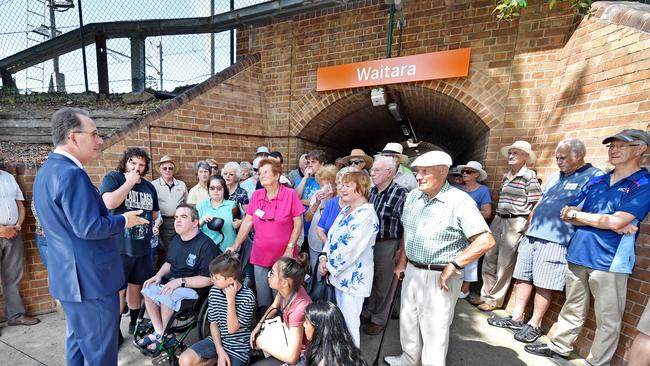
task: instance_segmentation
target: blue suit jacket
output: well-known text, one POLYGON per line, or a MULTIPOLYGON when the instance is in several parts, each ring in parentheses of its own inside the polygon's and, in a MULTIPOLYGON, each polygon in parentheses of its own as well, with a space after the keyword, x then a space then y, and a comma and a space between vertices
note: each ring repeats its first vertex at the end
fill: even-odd
POLYGON ((119 249, 119 236, 123 234, 126 219, 120 215, 113 216, 109 214, 97 190, 84 170, 80 168, 70 159, 60 154, 50 153, 48 159, 38 172, 35 179, 33 190, 33 197, 37 213, 46 235, 48 247, 48 257, 49 289, 53 297, 65 301, 81 302, 83 300, 94 299, 114 293, 124 285, 125 281, 119 249))

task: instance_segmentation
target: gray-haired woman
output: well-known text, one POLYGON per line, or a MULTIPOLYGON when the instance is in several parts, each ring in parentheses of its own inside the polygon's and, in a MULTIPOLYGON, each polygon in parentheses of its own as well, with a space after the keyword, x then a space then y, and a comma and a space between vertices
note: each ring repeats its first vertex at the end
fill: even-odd
POLYGON ((245 209, 249 202, 248 196, 246 191, 238 185, 241 178, 241 172, 240 165, 236 162, 230 162, 226 163, 222 169, 221 173, 225 181, 227 186, 230 193, 228 199, 236 202, 245 209))
POLYGON ((211 168, 207 161, 201 160, 196 163, 194 169, 195 174, 197 177, 198 182, 195 186, 190 189, 186 202, 190 204, 196 205, 198 203, 206 200, 210 198, 208 190, 208 181, 210 176, 211 168))

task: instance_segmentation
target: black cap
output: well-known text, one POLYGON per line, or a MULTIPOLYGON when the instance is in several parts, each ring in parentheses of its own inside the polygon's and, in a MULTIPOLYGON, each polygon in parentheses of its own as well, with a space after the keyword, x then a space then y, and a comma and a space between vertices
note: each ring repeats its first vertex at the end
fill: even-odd
POLYGON ((643 141, 646 145, 650 145, 650 134, 646 131, 638 129, 625 129, 614 135, 608 137, 603 140, 601 144, 607 144, 614 140, 618 140, 627 142, 638 141, 643 141))

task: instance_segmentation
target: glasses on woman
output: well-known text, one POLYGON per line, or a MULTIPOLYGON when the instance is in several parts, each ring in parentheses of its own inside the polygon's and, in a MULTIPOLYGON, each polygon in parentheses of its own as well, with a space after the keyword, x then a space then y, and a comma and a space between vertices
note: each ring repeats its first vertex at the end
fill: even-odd
POLYGON ((359 165, 365 162, 363 161, 365 160, 350 160, 349 163, 351 165, 359 165))
POLYGON ((210 187, 209 185, 209 190, 212 191, 223 191, 224 188, 221 186, 215 186, 211 185, 210 187))
POLYGON ((476 172, 472 170, 462 170, 461 173, 462 174, 470 175, 476 172))

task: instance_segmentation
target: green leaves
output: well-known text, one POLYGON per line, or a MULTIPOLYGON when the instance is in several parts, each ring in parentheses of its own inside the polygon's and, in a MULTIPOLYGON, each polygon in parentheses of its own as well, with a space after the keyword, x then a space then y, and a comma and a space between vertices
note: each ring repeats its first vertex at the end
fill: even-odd
MULTIPOLYGON (((528 7, 527 0, 498 0, 493 13, 496 17, 498 21, 506 20, 510 21, 519 16, 520 16, 521 9, 528 7)), ((592 0, 559 0, 568 3, 568 6, 575 11, 575 12, 588 18, 592 15, 590 10, 592 2, 592 0)), ((558 2, 558 0, 549 0, 549 9, 554 9, 558 2)))

